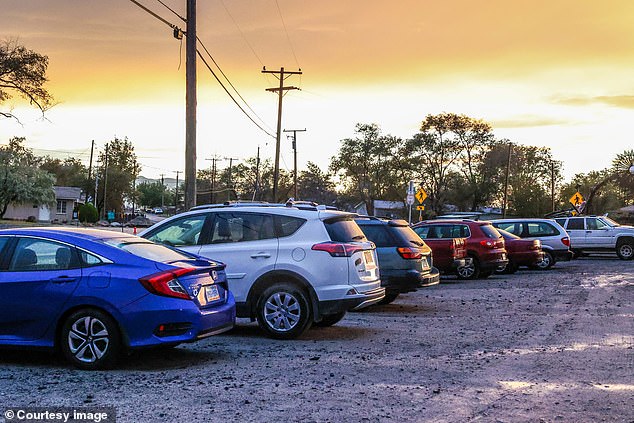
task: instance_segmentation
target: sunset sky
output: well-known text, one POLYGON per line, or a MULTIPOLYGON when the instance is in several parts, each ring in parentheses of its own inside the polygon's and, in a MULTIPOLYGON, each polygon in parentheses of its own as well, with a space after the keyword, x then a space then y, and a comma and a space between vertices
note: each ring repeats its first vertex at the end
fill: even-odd
MULTIPOLYGON (((634 148, 634 2, 628 0, 522 1, 473 0, 451 1, 414 0, 402 1, 354 0, 198 0, 198 35, 245 100, 274 134, 277 115, 277 96, 264 90, 278 85, 276 78, 260 73, 263 65, 270 69, 303 70, 303 75, 289 78, 286 84, 302 87, 285 95, 283 129, 308 129, 298 135, 299 165, 311 160, 325 170, 341 139, 353 136, 355 123, 377 123, 384 133, 407 138, 416 133, 425 115, 450 112, 485 120, 493 126, 495 135, 521 144, 551 147, 555 158, 564 162, 564 176, 608 167, 617 153, 634 148)), ((100 147, 115 136, 132 140, 146 177, 175 176, 175 170, 184 170, 185 46, 173 37, 171 29, 127 0, 0 0, 0 39, 17 38, 20 44, 49 57, 48 88, 58 102, 41 120, 38 112, 16 99, 0 104, 2 110, 11 109, 22 121, 0 120, 0 144, 15 136, 24 136, 36 153, 78 157, 88 162, 91 139, 100 147)), ((263 158, 273 158, 275 141, 257 128, 237 108, 199 60, 198 77, 198 168, 209 168, 212 155, 244 159, 255 155, 259 145, 263 158)), ((185 24, 156 0, 138 0, 164 18, 184 28, 185 24)), ((290 141, 282 137, 282 167, 291 170, 293 161, 290 141)), ((162 0, 184 17, 186 0, 162 0)))

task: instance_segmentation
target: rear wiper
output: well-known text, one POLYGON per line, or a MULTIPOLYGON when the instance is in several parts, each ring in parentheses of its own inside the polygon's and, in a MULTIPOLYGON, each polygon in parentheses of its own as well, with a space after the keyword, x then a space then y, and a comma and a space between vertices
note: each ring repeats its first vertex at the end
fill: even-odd
POLYGON ((358 236, 354 236, 351 238, 354 242, 354 240, 364 240, 365 238, 365 236, 361 235, 356 235, 358 236))
POLYGON ((419 246, 423 246, 424 244, 425 243, 415 240, 408 240, 413 244, 419 246))

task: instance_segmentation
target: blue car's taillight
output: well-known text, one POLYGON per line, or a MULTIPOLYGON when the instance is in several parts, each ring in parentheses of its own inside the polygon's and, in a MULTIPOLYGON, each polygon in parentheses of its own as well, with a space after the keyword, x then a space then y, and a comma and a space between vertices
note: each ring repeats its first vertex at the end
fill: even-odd
POLYGON ((160 272, 140 278, 139 281, 148 291, 154 294, 164 296, 185 299, 191 299, 190 295, 180 283, 177 278, 180 276, 193 272, 196 268, 179 268, 179 269, 164 271, 160 272))

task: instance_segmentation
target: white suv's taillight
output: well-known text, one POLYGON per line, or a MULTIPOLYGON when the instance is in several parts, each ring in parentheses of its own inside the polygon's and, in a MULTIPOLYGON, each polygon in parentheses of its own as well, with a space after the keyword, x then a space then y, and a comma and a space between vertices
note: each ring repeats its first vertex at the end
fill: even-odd
POLYGON ((332 242, 324 242, 317 244, 313 245, 311 249, 317 251, 324 251, 329 253, 333 257, 351 257, 355 253, 364 250, 361 246, 355 244, 332 242))

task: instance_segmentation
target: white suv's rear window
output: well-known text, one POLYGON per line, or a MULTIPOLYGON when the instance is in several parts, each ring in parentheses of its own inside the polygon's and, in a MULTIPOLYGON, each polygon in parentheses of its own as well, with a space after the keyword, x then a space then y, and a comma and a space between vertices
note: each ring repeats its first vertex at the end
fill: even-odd
POLYGON ((350 218, 336 218, 334 219, 329 219, 324 222, 326 229, 332 241, 339 242, 350 242, 367 241, 366 237, 355 221, 350 218))

